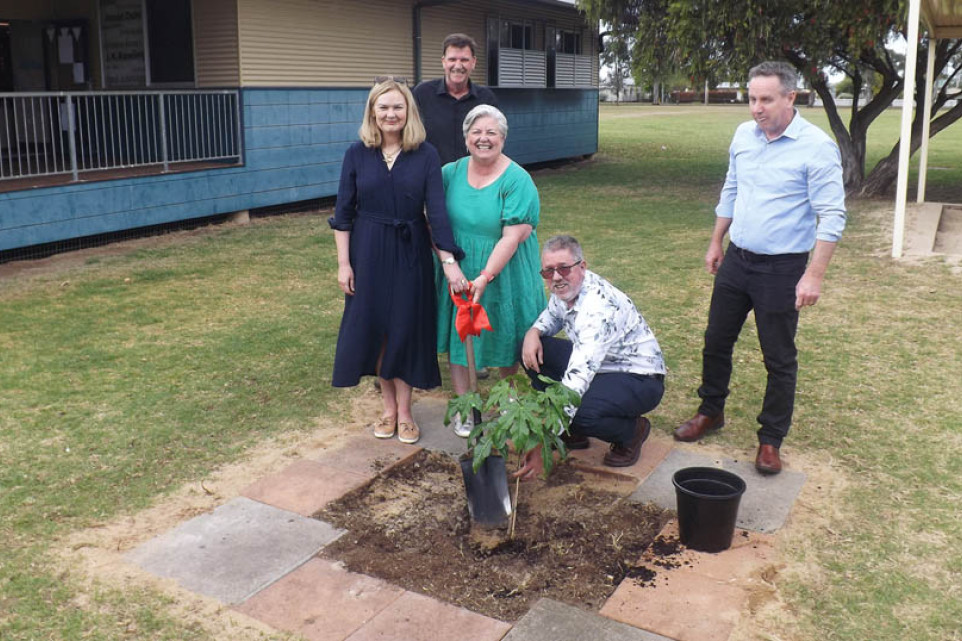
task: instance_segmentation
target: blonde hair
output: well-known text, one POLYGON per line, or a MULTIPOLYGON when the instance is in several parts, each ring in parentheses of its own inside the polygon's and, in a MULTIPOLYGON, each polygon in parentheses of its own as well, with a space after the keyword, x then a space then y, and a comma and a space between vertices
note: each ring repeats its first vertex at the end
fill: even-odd
POLYGON ((370 92, 365 107, 363 120, 359 130, 360 139, 366 147, 379 147, 382 142, 381 132, 375 121, 374 104, 378 98, 392 91, 398 91, 405 99, 407 111, 406 123, 402 131, 402 148, 406 151, 417 149, 426 138, 426 132, 415 101, 411 92, 407 86, 392 79, 388 79, 375 85, 370 92))

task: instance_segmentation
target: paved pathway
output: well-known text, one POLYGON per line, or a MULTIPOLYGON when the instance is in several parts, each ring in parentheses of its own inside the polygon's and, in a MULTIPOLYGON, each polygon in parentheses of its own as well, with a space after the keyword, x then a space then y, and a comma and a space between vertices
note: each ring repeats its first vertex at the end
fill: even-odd
MULTIPOLYGON (((661 433, 653 435, 636 466, 615 470, 602 466, 603 444, 594 442, 590 449, 573 453, 573 463, 587 472, 622 476, 639 484, 631 499, 676 509, 671 474, 686 466, 714 466, 736 472, 749 486, 742 500, 732 548, 714 555, 684 549, 674 570, 657 572, 654 586, 624 581, 597 614, 544 598, 513 625, 403 589, 375 578, 346 571, 340 564, 316 557, 319 551, 343 532, 311 517, 329 502, 366 483, 382 471, 407 460, 423 448, 460 454, 465 442, 443 427, 444 401, 426 397, 414 407, 423 435, 417 447, 360 435, 312 460, 302 460, 245 488, 242 495, 143 544, 128 554, 127 560, 156 575, 173 579, 187 590, 212 597, 276 629, 299 634, 311 641, 361 641, 376 640, 421 641, 724 641, 729 638, 765 568, 774 563, 773 536, 784 523, 806 477, 789 469, 774 478, 757 475, 750 461, 715 460, 678 447, 661 433)), ((640 562, 655 567, 659 559, 647 553, 640 562)), ((666 535, 675 533, 674 521, 667 526, 666 535)))

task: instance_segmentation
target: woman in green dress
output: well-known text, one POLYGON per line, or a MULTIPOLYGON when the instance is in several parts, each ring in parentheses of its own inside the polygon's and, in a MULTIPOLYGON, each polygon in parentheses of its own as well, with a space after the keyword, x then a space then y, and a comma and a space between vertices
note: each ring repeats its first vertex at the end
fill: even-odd
MULTIPOLYGON (((476 367, 499 367, 502 378, 516 372, 523 336, 546 305, 543 281, 539 275, 540 263, 539 245, 535 231, 539 221, 540 202, 537 190, 529 174, 519 165, 502 153, 508 127, 503 113, 489 105, 480 105, 469 111, 462 128, 469 156, 443 166, 442 173, 447 209, 456 243, 466 254, 459 266, 465 277, 471 280, 473 299, 481 303, 488 315, 493 331, 485 331, 473 339, 476 367)), ((469 386, 466 352, 454 325, 456 309, 449 295, 449 283, 440 272, 437 281, 439 310, 438 351, 449 355, 452 383, 456 394, 465 394, 469 386)), ((455 416, 454 429, 459 436, 466 437, 474 427, 470 417, 455 416)))

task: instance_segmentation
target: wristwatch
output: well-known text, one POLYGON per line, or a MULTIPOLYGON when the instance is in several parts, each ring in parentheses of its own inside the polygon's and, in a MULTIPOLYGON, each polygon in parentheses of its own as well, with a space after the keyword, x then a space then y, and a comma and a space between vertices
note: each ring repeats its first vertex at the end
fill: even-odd
POLYGON ((441 261, 444 264, 449 265, 454 264, 458 261, 452 256, 447 258, 446 258, 441 261))

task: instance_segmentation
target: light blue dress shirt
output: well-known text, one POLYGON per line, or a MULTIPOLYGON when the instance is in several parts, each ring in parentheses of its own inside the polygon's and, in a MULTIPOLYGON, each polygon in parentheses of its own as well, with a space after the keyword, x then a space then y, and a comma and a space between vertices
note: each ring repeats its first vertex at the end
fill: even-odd
POLYGON ((738 126, 729 149, 729 168, 716 210, 717 217, 733 218, 729 231, 730 240, 740 248, 756 253, 768 255, 811 251, 816 240, 838 242, 846 222, 845 196, 840 155, 836 144, 827 134, 801 117, 797 110, 782 136, 770 141, 753 120, 738 126))

